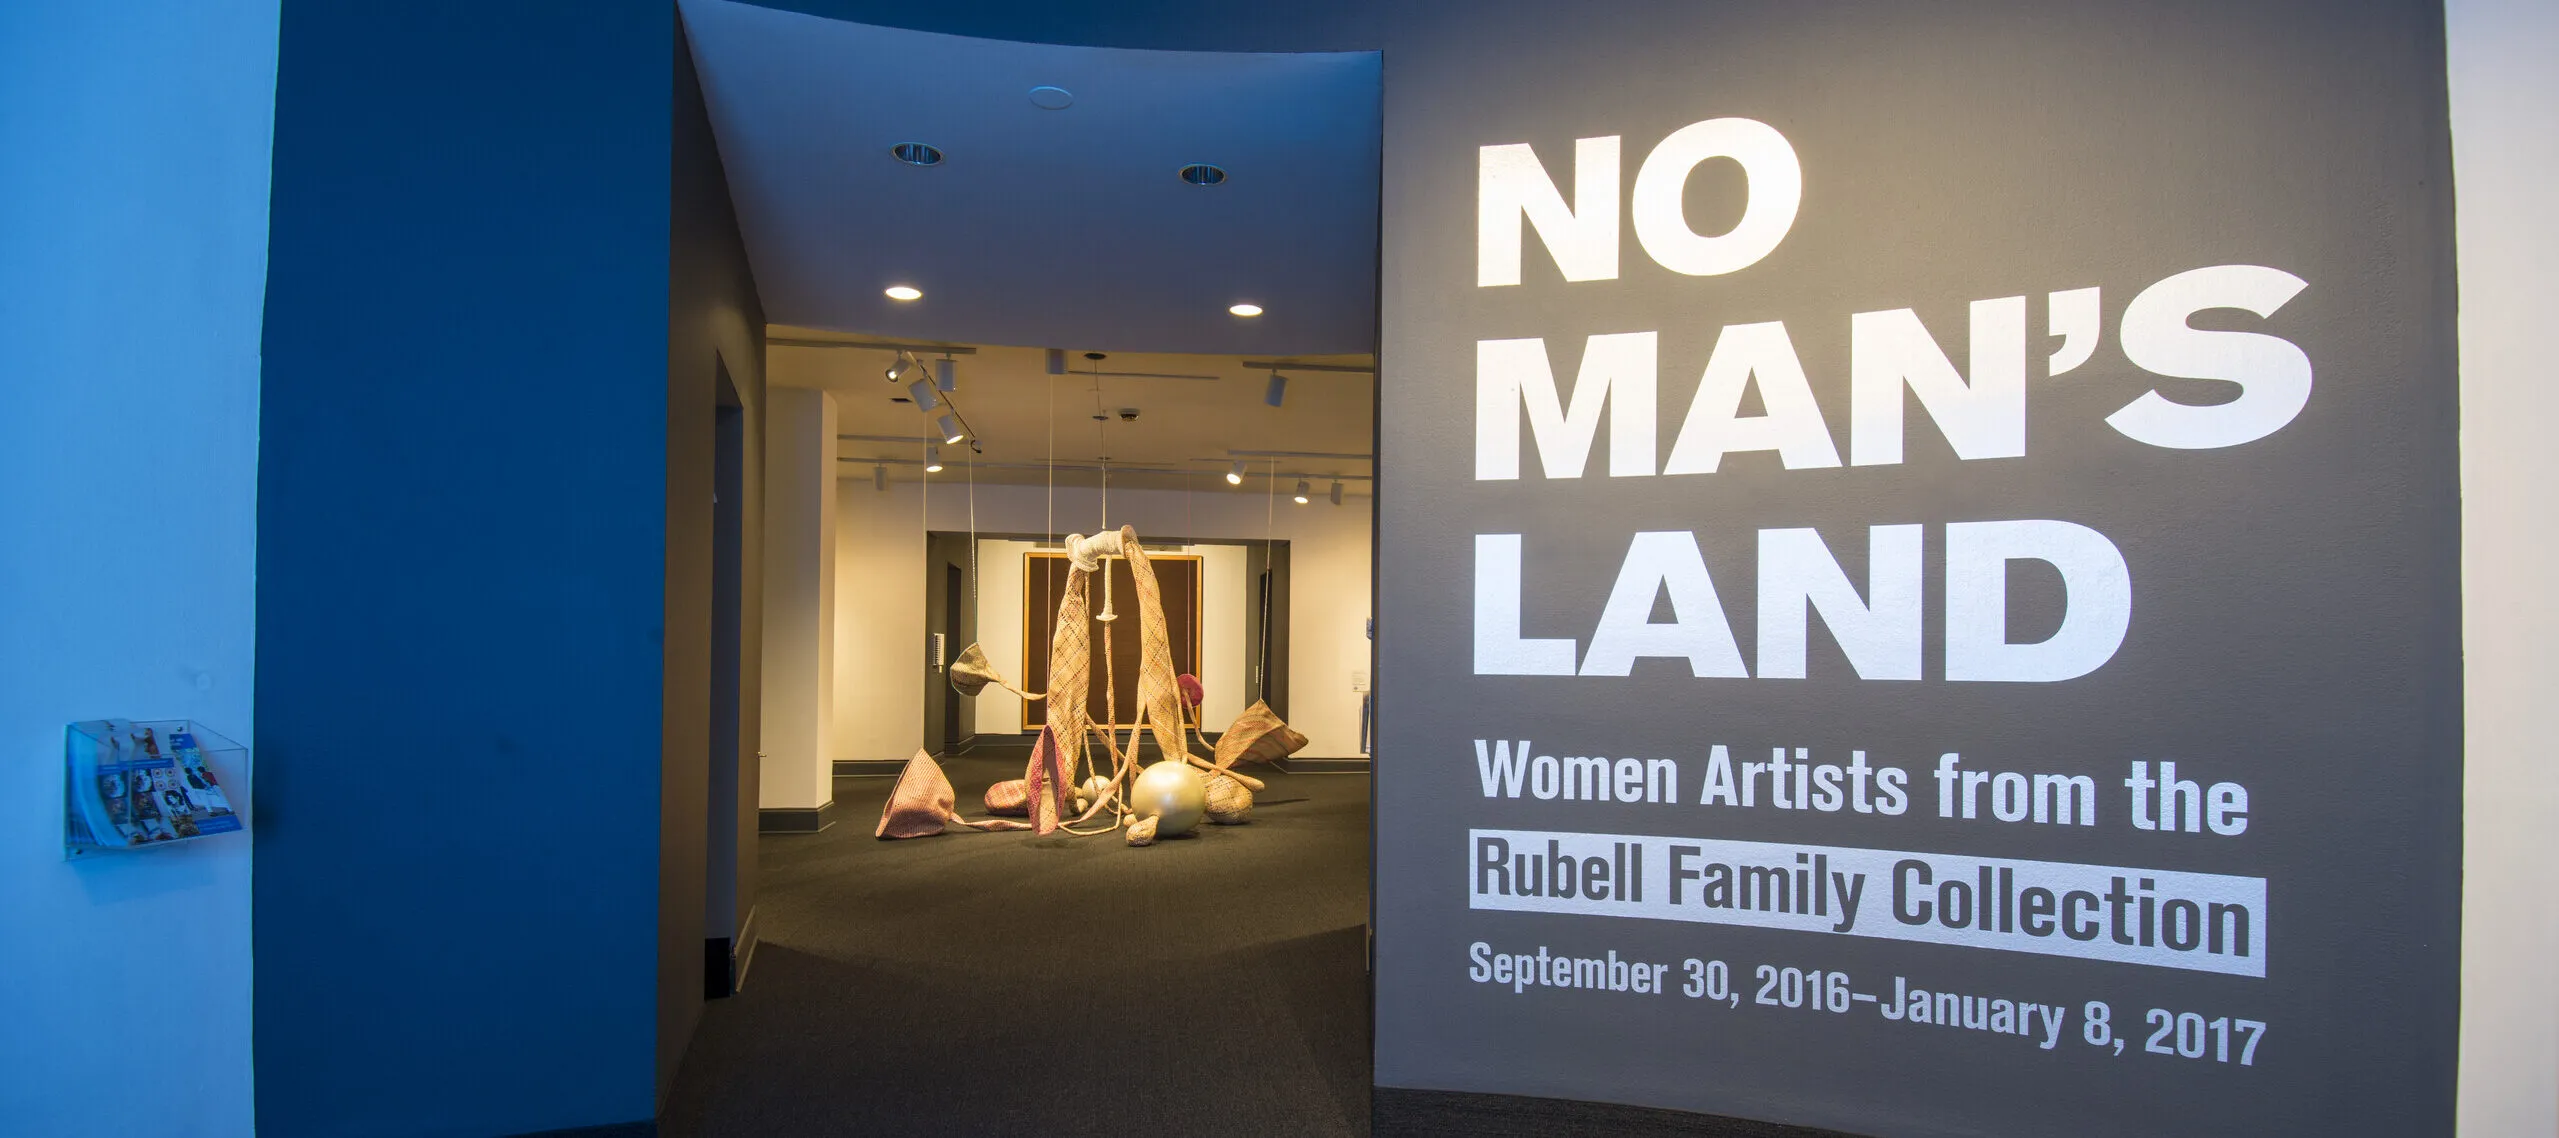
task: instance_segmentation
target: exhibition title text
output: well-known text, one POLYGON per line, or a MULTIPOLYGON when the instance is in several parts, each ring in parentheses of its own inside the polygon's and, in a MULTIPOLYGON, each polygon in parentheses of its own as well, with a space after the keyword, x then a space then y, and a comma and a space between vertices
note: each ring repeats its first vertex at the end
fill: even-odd
MULTIPOLYGON (((1521 533, 1475 535, 1474 668, 1475 674, 1625 676, 1642 657, 1682 657, 1695 677, 1801 678, 1815 612, 1860 679, 1922 679, 1923 552, 1932 528, 1943 549, 1944 680, 2054 682, 2088 674, 2112 659, 2132 621, 2132 580, 2122 552, 2102 533, 2064 518, 2030 518, 1871 525, 1862 591, 1812 527, 1757 531, 1756 667, 1746 666, 1693 530, 1636 531, 1588 638, 1524 636, 1522 612, 1535 580, 1521 533), (2066 602, 2058 629, 2037 641, 2012 643, 2008 626, 2008 564, 2045 561, 2061 576, 2066 602), (1673 620, 1651 620, 1666 593, 1673 620)), ((1902 464, 1910 397, 1959 461, 2024 457, 2031 300, 2020 295, 1970 301, 1968 360, 1959 368, 1911 307, 1851 313, 1845 463, 1783 320, 1721 326, 1666 456, 1659 454, 1659 332, 1598 333, 1573 346, 1535 337, 1477 341, 1475 475, 1478 481, 1523 479, 1523 433, 1534 451, 1533 476, 1562 481, 1592 474, 1603 409, 1608 426, 1603 473, 1611 479, 1715 474, 1729 454, 1770 451, 1785 471, 1902 464), (1569 395, 1556 381, 1578 347, 1569 395), (1742 413, 1755 388, 1761 413, 1742 413)), ((2211 265, 2177 273, 2141 289, 2115 321, 2122 358, 2151 375, 2235 384, 2237 396, 2209 406, 2177 402, 2152 389, 2104 417, 2105 425, 2134 442, 2178 451, 2240 446, 2280 431, 2306 407, 2313 385, 2312 363, 2296 344, 2262 332, 2191 327, 2194 314, 2220 309, 2270 318, 2307 286, 2290 272, 2257 265, 2211 265)), ((1665 270, 1696 277, 1736 273, 1768 257, 1792 230, 1802 195, 1802 171, 1793 147, 1775 128, 1747 118, 1717 118, 1674 130, 1644 157, 1625 199, 1637 245, 1665 270), (1719 236, 1694 232, 1682 206, 1690 174, 1711 158, 1738 162, 1750 186, 1740 222, 1719 236)), ((1620 138, 1582 138, 1575 146, 1569 201, 1529 144, 1483 146, 1479 163, 1478 287, 1519 286, 1526 232, 1534 233, 1567 284, 1616 279, 1622 250, 1620 138)), ((2059 376, 2091 360, 2104 330, 2099 288, 2083 286, 2042 295, 2045 334, 2061 341, 2041 362, 2044 375, 2059 376)))

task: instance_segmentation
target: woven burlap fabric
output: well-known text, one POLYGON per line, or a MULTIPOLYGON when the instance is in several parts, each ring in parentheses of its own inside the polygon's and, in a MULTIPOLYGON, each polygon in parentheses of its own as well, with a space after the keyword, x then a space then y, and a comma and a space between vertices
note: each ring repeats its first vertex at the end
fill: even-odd
POLYGON ((1089 724, 1088 698, 1091 680, 1090 571, 1074 566, 1069 571, 1053 630, 1043 736, 1026 766, 1026 778, 1033 791, 1029 811, 1036 832, 1051 834, 1072 809, 1071 789, 1079 780, 1089 724))
POLYGON ((1137 694, 1140 714, 1152 733, 1163 758, 1177 760, 1185 753, 1179 682, 1170 651, 1168 627, 1162 604, 1161 588, 1147 556, 1132 527, 1123 527, 1121 532, 1140 603, 1141 666, 1137 694))
MULTIPOLYGON (((1094 569, 1070 566, 1053 633, 1043 738, 1026 767, 1031 822, 1038 833, 1052 833, 1072 811, 1072 791, 1084 770, 1090 719, 1087 701, 1093 680, 1090 595, 1092 573, 1107 570, 1105 561, 1094 569)), ((1135 719, 1152 731, 1162 756, 1175 759, 1185 753, 1179 683, 1170 652, 1169 634, 1158 579, 1133 527, 1123 526, 1117 535, 1121 554, 1128 559, 1139 604, 1140 662, 1135 719)), ((1079 537, 1069 538, 1070 550, 1083 545, 1079 537)))
POLYGON ((1289 755, 1306 746, 1308 739, 1280 720, 1265 701, 1257 700, 1242 713, 1220 737, 1216 745, 1215 765, 1221 769, 1240 763, 1271 762, 1289 755))
POLYGON ((875 837, 886 839, 916 838, 944 833, 947 825, 953 824, 979 830, 1016 830, 1026 828, 1023 823, 997 819, 973 822, 957 814, 954 789, 947 776, 927 752, 919 749, 904 767, 885 804, 875 837))

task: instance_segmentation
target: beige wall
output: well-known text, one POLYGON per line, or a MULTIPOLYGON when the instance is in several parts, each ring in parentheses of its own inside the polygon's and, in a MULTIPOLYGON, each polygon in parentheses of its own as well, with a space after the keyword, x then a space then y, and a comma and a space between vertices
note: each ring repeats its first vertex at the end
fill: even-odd
POLYGON ((915 483, 894 483, 887 493, 875 490, 866 477, 839 483, 835 596, 834 759, 905 759, 921 747, 925 674, 927 598, 921 486, 915 483))
MULTIPOLYGON (((1134 525, 1141 535, 1258 540, 1266 535, 1291 543, 1290 723, 1309 737, 1306 757, 1358 755, 1360 692, 1368 677, 1369 499, 1353 496, 1338 508, 1321 499, 1302 507, 1281 496, 1274 509, 1257 486, 1241 491, 1218 484, 1201 492, 1114 491, 1110 498, 1110 523, 1134 525)), ((836 758, 901 758, 921 745, 924 641, 923 504, 916 483, 894 483, 887 493, 874 489, 867 466, 840 485, 837 632, 836 758)), ((1058 488, 1053 501, 1043 487, 979 486, 974 495, 979 532, 1044 533, 1054 523, 1072 533, 1100 529, 1101 499, 1097 488, 1058 488)), ((982 604, 980 637, 999 671, 1021 679, 1019 618, 1006 622, 989 602, 982 604)), ((935 478, 930 495, 933 530, 965 532, 970 528, 968 490, 948 474, 935 478)), ((981 550, 979 594, 983 598, 1019 595, 1019 552, 1000 559, 981 550), (1007 586, 998 580, 1002 560, 1011 561, 1007 586)), ((1206 615, 1206 652, 1224 652, 1222 636, 1233 636, 1241 653, 1242 615, 1212 605, 1206 615)), ((1206 718, 1219 727, 1242 708, 1245 692, 1213 681, 1206 718)), ((1005 724, 1017 701, 998 695, 979 697, 981 723, 1005 724)), ((1222 572, 1241 578, 1242 556, 1209 547, 1211 582, 1222 572)))
POLYGON ((833 688, 837 653, 833 613, 836 560, 836 480, 826 477, 836 465, 837 410, 832 396, 816 390, 775 387, 768 390, 764 511, 765 540, 759 807, 802 808, 821 806, 832 799, 833 688))
POLYGON ((2447 13, 2460 315, 2466 757, 2464 907, 2458 1133, 2475 1138, 2559 1135, 2559 868, 2550 828, 2559 811, 2559 768, 2547 730, 2559 705, 2559 608, 2551 594, 2559 569, 2552 542, 2559 525, 2559 451, 2549 440, 2559 421, 2559 375, 2547 346, 2550 313, 2559 310, 2559 226, 2552 219, 2559 164, 2559 4, 2518 0, 2451 0, 2447 13))

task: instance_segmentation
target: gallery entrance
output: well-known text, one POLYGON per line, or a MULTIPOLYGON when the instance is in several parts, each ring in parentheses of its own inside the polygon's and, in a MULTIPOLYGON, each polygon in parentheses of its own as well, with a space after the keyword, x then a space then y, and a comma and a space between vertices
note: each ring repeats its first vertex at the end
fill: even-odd
POLYGON ((750 975, 708 1008, 663 1112, 662 1132, 801 1134, 1027 1127, 1046 1133, 1196 1130, 1205 1116, 1250 1117, 1293 1133, 1362 1133, 1368 1120, 1371 550, 1374 520, 1377 59, 1372 55, 1245 58, 960 41, 715 0, 687 0, 686 33, 762 306, 766 383, 761 721, 750 975), (1180 1040, 1180 1061, 1098 1076, 1058 1057, 1128 1035, 1180 1040), (994 101, 928 79, 958 74, 1016 92, 994 101), (1036 183, 1048 193, 982 195, 973 186, 1036 183))

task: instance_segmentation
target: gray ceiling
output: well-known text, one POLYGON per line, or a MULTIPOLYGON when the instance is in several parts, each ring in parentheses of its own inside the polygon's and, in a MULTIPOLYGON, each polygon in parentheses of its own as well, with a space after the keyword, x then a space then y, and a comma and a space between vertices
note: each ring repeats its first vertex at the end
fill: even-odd
POLYGON ((1374 348, 1380 73, 1375 53, 1259 54, 1168 52, 1014 43, 867 26, 721 0, 684 0, 681 6, 766 314, 773 323, 917 339, 1134 351, 1227 354, 1360 353, 1374 348), (942 165, 918 169, 888 156, 893 144, 913 140, 941 148, 942 165), (1193 161, 1223 166, 1230 180, 1212 189, 1184 184, 1175 172, 1193 161), (1064 111, 1038 108, 1028 94, 1036 86, 1064 87, 1075 99, 1064 111), (923 289, 923 300, 899 304, 882 295, 891 283, 923 289), (1237 300, 1263 304, 1267 314, 1247 321, 1225 311, 1237 300))

